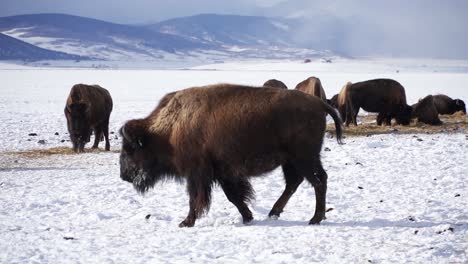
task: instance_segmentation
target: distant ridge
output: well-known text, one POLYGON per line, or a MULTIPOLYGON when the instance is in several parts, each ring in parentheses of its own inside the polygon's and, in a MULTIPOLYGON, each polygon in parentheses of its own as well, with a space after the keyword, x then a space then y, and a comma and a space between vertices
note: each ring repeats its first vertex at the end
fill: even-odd
MULTIPOLYGON (((294 42, 291 36, 298 22, 290 19, 229 15, 204 14, 188 17, 173 19, 150 25, 126 25, 107 22, 95 19, 63 14, 32 14, 0 18, 0 32, 8 36, 44 49, 70 54, 75 54, 85 58, 93 58, 98 60, 119 61, 163 61, 169 59, 183 60, 188 57, 200 60, 221 60, 235 58, 291 59, 296 58, 329 56, 330 52, 322 52, 304 48, 294 42)), ((50 59, 58 57, 50 53, 50 59)), ((29 59, 21 55, 18 59, 29 59)), ((63 56, 63 58, 76 58, 63 56)), ((9 54, 14 54, 10 49, 9 54)))
POLYGON ((35 46, 0 33, 0 60, 22 60, 27 61, 50 60, 88 60, 92 58, 87 57, 64 53, 65 52, 58 52, 41 48, 35 46))

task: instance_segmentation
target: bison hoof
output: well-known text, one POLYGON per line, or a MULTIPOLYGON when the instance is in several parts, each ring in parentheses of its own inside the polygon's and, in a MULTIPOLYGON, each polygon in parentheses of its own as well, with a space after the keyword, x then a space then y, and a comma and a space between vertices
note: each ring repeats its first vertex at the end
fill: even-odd
POLYGON ((253 217, 251 216, 249 217, 243 217, 243 224, 247 225, 252 223, 253 219, 253 217))
POLYGON ((274 220, 278 220, 279 219, 279 215, 269 215, 269 219, 274 220))
POLYGON ((192 227, 194 226, 194 222, 189 221, 185 220, 183 221, 179 224, 179 227, 192 227))
POLYGON ((280 216, 281 212, 280 212, 273 210, 271 212, 270 210, 269 216, 268 214, 269 218, 277 220, 275 219, 278 219, 280 216))
POLYGON ((320 223, 324 218, 325 220, 325 216, 315 216, 309 221, 309 225, 316 225, 320 224, 320 223))

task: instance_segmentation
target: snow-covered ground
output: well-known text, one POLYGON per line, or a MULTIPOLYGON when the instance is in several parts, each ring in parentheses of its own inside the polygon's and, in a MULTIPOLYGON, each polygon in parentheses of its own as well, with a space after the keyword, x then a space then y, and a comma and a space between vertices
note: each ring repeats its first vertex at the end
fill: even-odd
POLYGON ((115 102, 109 130, 116 132, 126 120, 146 116, 167 92, 192 86, 224 82, 258 85, 271 78, 282 80, 291 88, 313 74, 320 78, 329 97, 338 91, 344 83, 384 77, 396 79, 405 86, 410 103, 428 94, 443 93, 468 101, 466 62, 400 64, 388 62, 381 67, 367 61, 325 64, 319 62, 307 64, 292 62, 250 62, 210 65, 190 70, 104 70, 33 68, 0 64, 0 148, 0 263, 282 263, 466 263, 468 259, 468 191, 466 184, 468 165, 468 139, 466 131, 456 134, 412 135, 384 135, 345 139, 345 145, 338 145, 334 139, 325 138, 322 161, 329 175, 328 208, 327 219, 318 226, 307 225, 315 207, 314 193, 310 185, 303 183, 278 220, 267 219, 267 214, 284 188, 281 170, 275 170, 267 176, 252 180, 257 198, 250 206, 256 220, 249 226, 242 225, 240 215, 219 188, 215 188, 212 206, 208 215, 198 220, 194 228, 177 228, 178 224, 188 213, 188 198, 183 184, 168 182, 159 184, 145 196, 138 195, 129 184, 120 180, 118 158, 120 140, 116 134, 111 136, 112 153, 98 152, 76 155, 57 155, 27 156, 14 151, 68 146, 63 108, 71 86, 76 83, 99 84, 109 90, 115 102))

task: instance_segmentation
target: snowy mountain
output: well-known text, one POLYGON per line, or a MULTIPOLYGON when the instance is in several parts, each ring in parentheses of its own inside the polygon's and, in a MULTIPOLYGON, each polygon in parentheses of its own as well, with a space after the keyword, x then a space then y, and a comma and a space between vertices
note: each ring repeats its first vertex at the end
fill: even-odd
POLYGON ((10 36, 40 47, 65 52, 93 57, 106 60, 139 59, 151 58, 149 59, 161 58, 163 53, 173 53, 177 51, 191 50, 201 48, 209 48, 209 45, 197 43, 177 36, 155 32, 142 27, 110 23, 98 20, 68 15, 58 14, 41 14, 37 15, 25 15, 0 18, 0 31, 10 36))
POLYGON ((48 60, 77 60, 90 59, 92 58, 81 56, 75 55, 44 49, 19 40, 0 33, 0 60, 23 60, 27 61, 48 60))
POLYGON ((224 45, 271 46, 293 46, 290 41, 292 32, 296 21, 287 19, 250 16, 227 15, 207 14, 172 19, 147 26, 152 31, 170 34, 196 40, 205 43, 215 43, 220 45, 224 45))
POLYGON ((103 60, 118 61, 149 61, 173 59, 184 59, 189 57, 208 60, 221 60, 234 57, 239 58, 299 58, 330 55, 310 49, 305 49, 291 41, 291 34, 296 25, 297 21, 288 19, 224 15, 202 15, 173 19, 150 25, 123 25, 87 18, 62 14, 37 14, 35 15, 23 15, 0 18, 0 33, 42 48, 103 60))

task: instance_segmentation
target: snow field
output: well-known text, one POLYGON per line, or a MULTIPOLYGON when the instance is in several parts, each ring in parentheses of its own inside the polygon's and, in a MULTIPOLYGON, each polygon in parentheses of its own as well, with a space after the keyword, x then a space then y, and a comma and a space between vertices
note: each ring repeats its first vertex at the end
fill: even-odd
MULTIPOLYGON (((114 101, 110 130, 116 132, 126 120, 146 116, 167 92, 192 86, 224 82, 258 85, 271 78, 282 80, 291 88, 314 73, 306 71, 288 71, 290 65, 285 63, 282 67, 275 65, 269 70, 250 71, 245 64, 239 64, 236 69, 214 71, 202 70, 108 70, 38 69, 0 70, 0 77, 5 80, 0 92, 0 263, 7 263, 255 263, 439 263, 463 263, 467 261, 468 202, 467 176, 468 142, 466 133, 423 135, 383 135, 345 139, 345 145, 338 145, 334 139, 325 138, 322 162, 329 176, 327 203, 327 219, 317 226, 307 225, 315 209, 314 189, 304 181, 278 220, 268 219, 268 212, 284 189, 282 171, 278 169, 263 177, 252 179, 257 198, 250 206, 255 219, 251 225, 243 226, 240 214, 217 186, 214 190, 211 209, 207 215, 197 221, 194 228, 178 228, 178 223, 184 219, 188 211, 188 197, 183 184, 170 181, 159 184, 145 196, 138 195, 131 185, 120 180, 118 154, 120 141, 115 133, 111 137, 111 152, 86 153, 79 155, 56 155, 32 157, 14 152, 22 150, 70 146, 66 133, 66 125, 63 108, 71 86, 77 83, 99 84, 109 90, 114 101), (37 144, 40 139, 46 140, 46 144, 37 144), (39 136, 27 136, 35 132, 39 136)), ((393 78, 404 84, 410 103, 430 93, 441 92, 468 101, 464 86, 468 80, 468 74, 421 72, 406 73, 382 72, 341 72, 337 69, 318 74, 329 98, 347 81, 358 81, 383 77, 393 78)))

